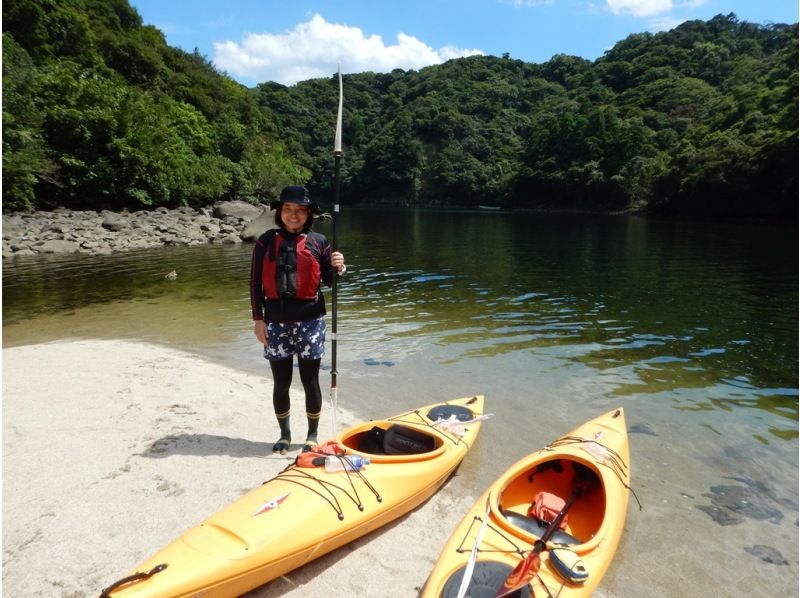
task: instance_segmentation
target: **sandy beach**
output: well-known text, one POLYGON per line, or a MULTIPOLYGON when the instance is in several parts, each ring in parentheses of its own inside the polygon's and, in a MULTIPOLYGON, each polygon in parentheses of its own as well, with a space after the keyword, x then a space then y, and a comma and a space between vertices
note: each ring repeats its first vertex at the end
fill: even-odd
MULTIPOLYGON (((125 341, 73 340, 3 349, 3 596, 83 598, 95 595, 135 567, 140 561, 190 527, 284 468, 295 455, 275 456, 270 451, 276 430, 271 411, 271 379, 239 371, 190 354, 152 344, 125 341)), ((252 598, 331 595, 414 596, 423 583, 450 531, 476 497, 453 495, 446 486, 420 508, 397 521, 246 595, 252 598)), ((320 431, 322 437, 332 436, 330 412, 326 404, 320 431)), ((356 415, 340 409, 337 417, 339 427, 356 422, 356 415)), ((305 412, 300 392, 292 396, 293 413, 305 412)), ((296 439, 302 439, 305 424, 295 421, 296 439)), ((393 414, 359 414, 358 420, 393 414)))
MULTIPOLYGON (((3 348, 3 597, 93 598, 171 540, 280 471, 294 458, 305 430, 302 416, 293 418, 296 443, 286 457, 270 454, 277 432, 271 408, 271 377, 226 366, 212 359, 156 344, 116 340, 71 340, 3 348)), ((720 525, 696 506, 712 496, 702 487, 718 477, 713 460, 703 471, 664 468, 666 450, 676 442, 665 425, 660 436, 636 434, 635 487, 646 509, 640 511, 632 504, 616 563, 595 594, 599 598, 674 595, 676 570, 681 572, 678 592, 688 596, 737 595, 731 588, 755 594, 767 578, 780 596, 796 590, 796 512, 787 501, 785 518, 777 510, 782 504, 732 485, 733 477, 714 482, 738 496, 753 497, 752 517, 741 515, 738 525, 720 525), (723 581, 716 574, 730 572, 723 581)), ((247 598, 330 596, 415 597, 454 527, 486 486, 472 479, 481 460, 474 450, 449 482, 421 507, 388 525, 247 594, 247 598)), ((359 421, 390 416, 384 403, 374 407, 377 413, 344 411, 340 395, 338 430, 359 421)), ((326 393, 320 437, 334 436, 326 393)), ((499 416, 481 435, 479 453, 503 422, 499 416)), ((298 383, 294 384, 291 411, 302 415, 304 406, 298 383)), ((712 439, 697 449, 713 454, 712 439)), ((770 460, 749 457, 762 468, 770 465, 770 460)), ((782 471, 779 463, 774 464, 775 477, 782 471)))

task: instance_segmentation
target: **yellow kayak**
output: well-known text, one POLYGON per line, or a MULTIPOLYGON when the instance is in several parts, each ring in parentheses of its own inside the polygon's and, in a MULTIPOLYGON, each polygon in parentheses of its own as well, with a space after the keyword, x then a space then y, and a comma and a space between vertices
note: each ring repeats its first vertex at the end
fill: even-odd
POLYGON ((454 598, 458 595, 490 598, 516 587, 514 596, 574 598, 591 595, 612 563, 625 524, 630 477, 628 439, 623 409, 617 409, 592 420, 540 450, 518 461, 490 486, 456 528, 444 548, 421 593, 424 598, 454 598), (470 573, 466 591, 461 587, 466 573, 470 573))
POLYGON ((191 529, 102 592, 103 597, 126 598, 231 597, 240 595, 311 561, 407 513, 425 501, 441 487, 458 466, 475 442, 483 414, 483 395, 433 404, 386 419, 361 423, 342 432, 334 439, 347 455, 331 458, 340 471, 328 471, 326 466, 294 463, 274 477, 191 529), (360 469, 354 469, 359 457, 369 459, 369 463, 360 469))

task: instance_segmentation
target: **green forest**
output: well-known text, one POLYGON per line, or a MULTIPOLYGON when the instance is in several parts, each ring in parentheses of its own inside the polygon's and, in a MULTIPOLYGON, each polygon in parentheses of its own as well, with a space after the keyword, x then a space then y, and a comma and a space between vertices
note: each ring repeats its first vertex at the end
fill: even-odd
MULTIPOLYGON (((422 69, 345 75, 341 203, 431 206, 500 206, 514 208, 645 212, 684 218, 726 217, 797 224, 798 206, 798 23, 762 25, 745 22, 731 14, 682 24, 669 32, 632 34, 595 61, 559 54, 542 64, 526 63, 508 55, 461 58, 422 69)), ((3 211, 64 208, 113 210, 208 205, 225 198, 261 202, 274 199, 283 185, 303 183, 324 203, 333 197, 333 142, 338 96, 337 74, 286 86, 269 81, 248 89, 214 67, 204 55, 168 46, 161 31, 145 24, 127 0, 3 0, 3 211)))

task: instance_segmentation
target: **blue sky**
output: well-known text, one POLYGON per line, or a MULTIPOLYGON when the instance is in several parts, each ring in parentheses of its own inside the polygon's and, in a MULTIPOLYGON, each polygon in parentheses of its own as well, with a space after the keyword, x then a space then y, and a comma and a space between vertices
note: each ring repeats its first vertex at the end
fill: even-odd
POLYGON ((798 0, 322 0, 130 0, 145 22, 162 30, 169 44, 192 52, 196 48, 220 69, 248 87, 267 80, 289 85, 310 78, 331 76, 340 64, 343 73, 418 69, 456 57, 475 54, 504 55, 539 64, 558 54, 568 54, 594 60, 631 33, 666 31, 689 19, 707 20, 718 14, 735 13, 740 20, 761 24, 798 22, 798 0))

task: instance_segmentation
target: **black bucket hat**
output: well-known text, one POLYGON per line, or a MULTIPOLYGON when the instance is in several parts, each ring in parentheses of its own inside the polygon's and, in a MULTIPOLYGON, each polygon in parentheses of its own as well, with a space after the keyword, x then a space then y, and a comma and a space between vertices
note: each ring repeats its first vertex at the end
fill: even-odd
POLYGON ((279 200, 275 200, 270 203, 271 210, 280 210, 282 203, 290 203, 309 207, 310 213, 319 213, 319 207, 317 203, 310 199, 308 191, 304 186, 285 186, 281 192, 279 200))

